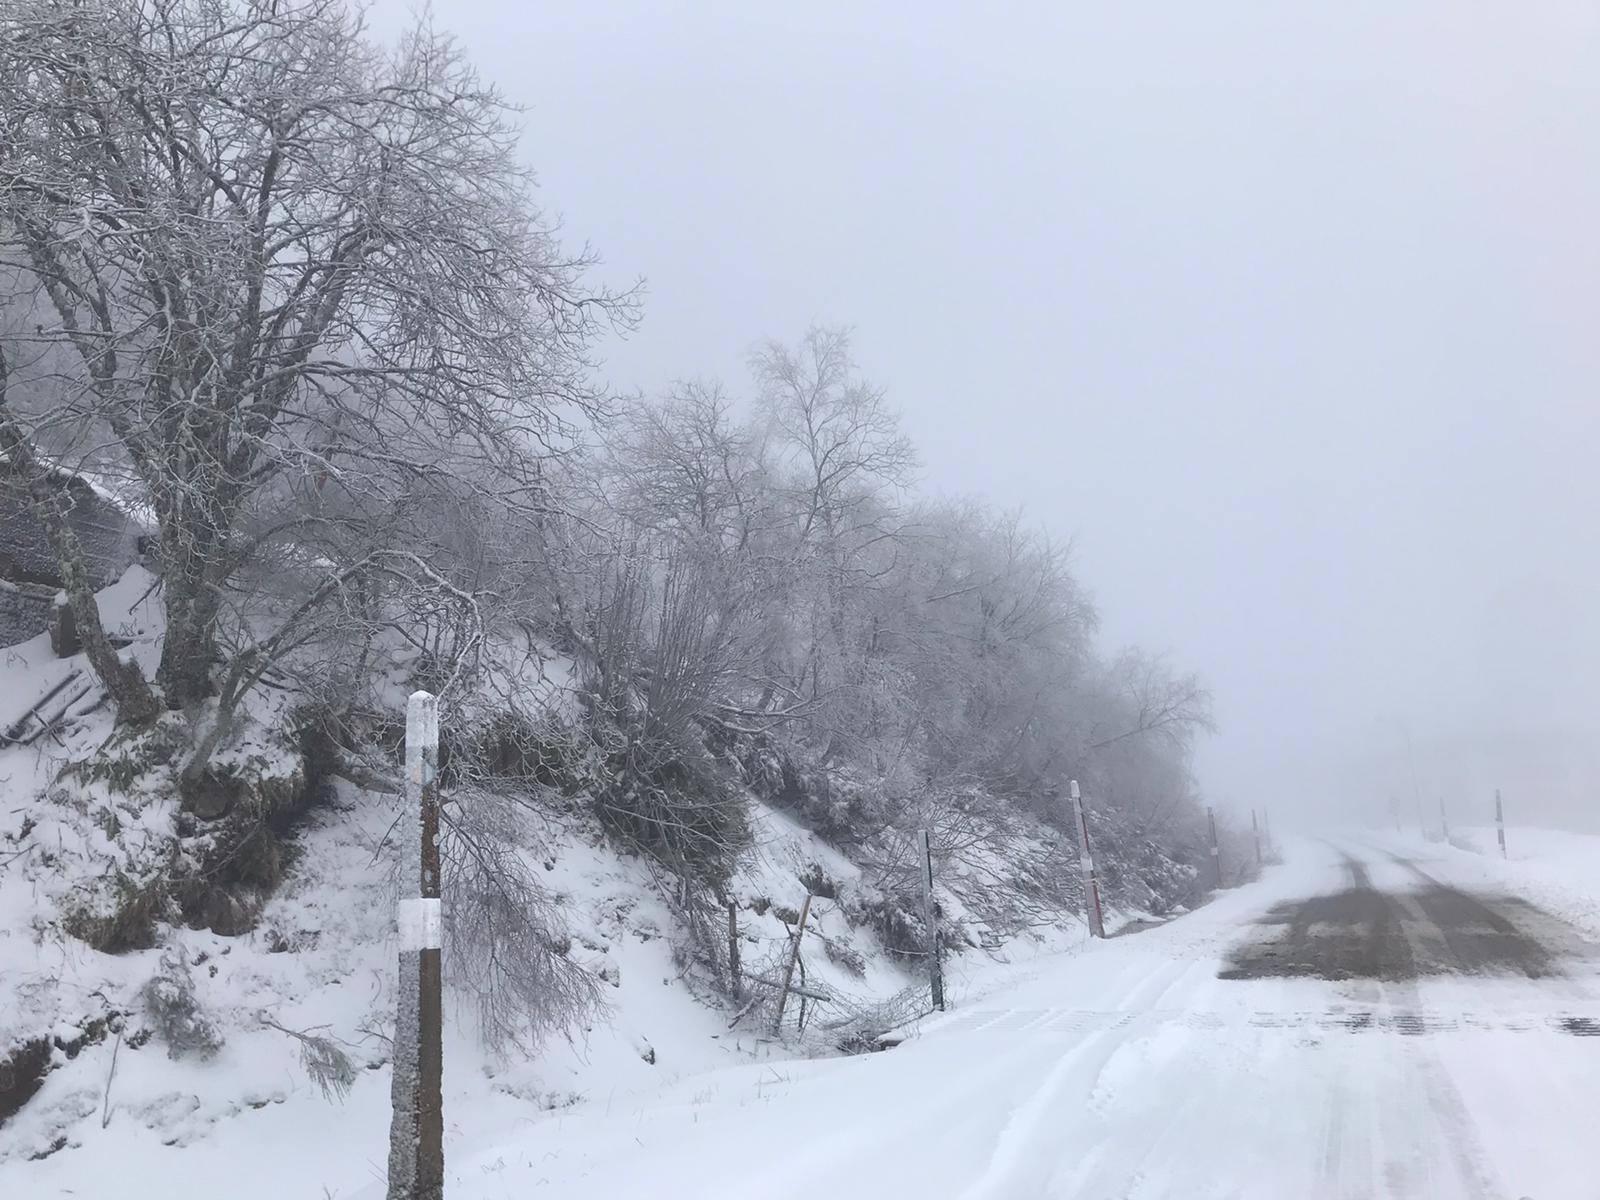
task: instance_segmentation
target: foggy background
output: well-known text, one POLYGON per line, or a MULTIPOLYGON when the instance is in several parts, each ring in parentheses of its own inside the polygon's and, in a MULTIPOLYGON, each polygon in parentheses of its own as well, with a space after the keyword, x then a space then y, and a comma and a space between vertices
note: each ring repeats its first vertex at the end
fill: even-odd
MULTIPOLYGON (((1219 803, 1271 807, 1275 820, 1386 817, 1391 794, 1415 821, 1413 779, 1431 820, 1445 795, 1455 821, 1487 820, 1494 786, 1505 788, 1509 819, 1600 828, 1600 630, 1600 336, 1600 5, 1361 3, 1315 8, 1236 3, 1115 5, 522 3, 450 0, 433 13, 512 99, 527 106, 525 150, 570 241, 594 243, 610 283, 648 280, 644 325, 605 361, 614 385, 655 392, 670 379, 714 375, 745 395, 744 353, 759 337, 797 338, 810 321, 852 324, 867 377, 886 387, 923 455, 925 491, 983 494, 1074 540, 1076 572, 1098 600, 1106 646, 1138 640, 1201 672, 1214 692, 1221 729, 1199 752, 1200 783, 1219 803)), ((388 31, 410 10, 383 0, 372 21, 388 31)))

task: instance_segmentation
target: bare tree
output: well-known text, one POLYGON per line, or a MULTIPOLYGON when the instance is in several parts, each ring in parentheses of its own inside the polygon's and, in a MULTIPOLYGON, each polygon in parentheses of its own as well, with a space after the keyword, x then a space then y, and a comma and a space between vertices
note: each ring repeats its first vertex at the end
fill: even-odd
POLYGON ((1213 729, 1210 695, 1193 673, 1175 674, 1164 657, 1127 648, 1107 667, 1104 684, 1108 697, 1103 716, 1087 749, 1097 751, 1134 738, 1155 737, 1174 744, 1183 744, 1195 732, 1213 729))
POLYGON ((908 486, 917 459, 882 391, 859 379, 851 354, 849 333, 845 329, 812 327, 797 349, 769 341, 752 356, 752 366, 763 405, 794 476, 789 486, 797 500, 802 545, 820 532, 836 540, 862 520, 870 498, 908 486))
MULTIPOLYGON (((356 605, 377 564, 395 565, 395 520, 445 477, 536 514, 548 500, 537 462, 566 444, 568 419, 596 410, 585 351, 598 319, 629 319, 627 299, 583 289, 584 256, 563 254, 532 203, 505 106, 444 37, 419 27, 392 52, 378 49, 342 0, 166 0, 153 4, 16 0, 0 19, 0 258, 16 268, 29 318, 5 334, 12 370, 2 432, 12 456, 75 455, 127 480, 158 526, 167 636, 156 680, 167 707, 191 709, 217 696, 219 665, 241 686, 292 643, 313 608, 356 605), (298 596, 276 615, 235 608, 240 575, 274 558, 291 560, 305 580, 298 596)), ((96 658, 124 721, 144 718, 151 708, 143 681, 96 658)), ((451 581, 420 559, 388 580, 432 591, 451 581)), ((73 604, 91 646, 98 639, 94 599, 69 578, 73 604)))

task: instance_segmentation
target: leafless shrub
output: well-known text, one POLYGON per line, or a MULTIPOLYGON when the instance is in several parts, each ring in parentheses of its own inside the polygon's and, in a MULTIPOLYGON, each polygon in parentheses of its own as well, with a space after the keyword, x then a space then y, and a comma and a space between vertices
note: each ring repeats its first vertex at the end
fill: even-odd
POLYGON ((537 844, 523 808, 515 799, 474 788, 456 789, 442 817, 442 891, 449 900, 445 907, 446 960, 450 983, 474 1003, 481 1036, 490 1047, 499 1048, 569 1029, 600 1004, 598 980, 565 955, 569 940, 562 930, 556 905, 528 865, 537 844))
POLYGON ((173 946, 163 951, 156 974, 141 991, 145 1009, 154 1031, 167 1045, 169 1056, 175 1059, 193 1056, 203 1059, 213 1056, 223 1045, 223 1036, 215 1021, 200 1006, 187 960, 180 948, 173 946))

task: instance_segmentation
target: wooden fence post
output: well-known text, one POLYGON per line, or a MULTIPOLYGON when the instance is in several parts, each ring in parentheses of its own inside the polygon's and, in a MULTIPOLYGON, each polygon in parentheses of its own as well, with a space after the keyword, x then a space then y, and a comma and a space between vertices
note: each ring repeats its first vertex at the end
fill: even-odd
POLYGON ((791 952, 784 974, 772 1027, 773 1036, 778 1036, 781 1031, 781 1024, 788 994, 791 989, 793 976, 800 953, 801 940, 805 929, 812 897, 809 891, 804 900, 794 935, 791 952))
POLYGON ((1215 888, 1220 889, 1222 885, 1222 876, 1219 850, 1214 813, 1214 808, 1208 806, 1207 810, 1210 844, 1210 855, 1213 866, 1213 880, 1215 888))
POLYGON ((1074 818, 1078 832, 1080 867, 1084 892, 1085 910, 1091 936, 1104 939, 1105 935, 1102 904, 1097 874, 1094 865, 1085 812, 1078 782, 1072 779, 1069 783, 1069 791, 1074 810, 1074 818))
POLYGON ((1500 789, 1496 788, 1495 793, 1495 813, 1497 828, 1498 843, 1501 850, 1503 859, 1507 858, 1507 853, 1502 799, 1500 789))
POLYGON ((937 914, 934 892, 929 830, 919 830, 918 839, 922 863, 923 916, 927 932, 927 950, 932 1004, 935 1011, 944 1011, 945 1005, 937 914))
POLYGON ((737 901, 730 896, 727 903, 730 991, 731 998, 736 1002, 741 998, 741 967, 737 918, 737 901))
POLYGON ((440 896, 439 808, 437 776, 439 726, 436 696, 422 690, 410 695, 407 712, 406 767, 398 921, 399 959, 392 1072, 392 1112, 388 1166, 388 1200, 443 1200, 442 1101, 442 1008, 441 985, 442 911, 440 896))

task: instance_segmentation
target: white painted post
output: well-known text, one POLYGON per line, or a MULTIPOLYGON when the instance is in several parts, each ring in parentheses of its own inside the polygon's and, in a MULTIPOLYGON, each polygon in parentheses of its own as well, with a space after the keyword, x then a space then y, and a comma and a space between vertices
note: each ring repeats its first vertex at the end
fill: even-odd
POLYGON ((1444 797, 1440 797, 1439 803, 1440 807, 1441 826, 1443 838, 1446 845, 1450 845, 1450 835, 1445 803, 1444 797))
POLYGON ((1503 859, 1507 858, 1507 853, 1502 799, 1500 789, 1496 788, 1495 793, 1495 812, 1499 847, 1501 850, 1503 859))
POLYGON ((1263 864, 1261 834, 1256 810, 1252 809, 1251 813, 1256 865, 1259 872, 1263 864))
POLYGON ((1070 796, 1074 810, 1074 818, 1078 829, 1080 868, 1083 883, 1085 910, 1091 936, 1105 939, 1103 912, 1097 874, 1094 866, 1085 813, 1078 782, 1072 779, 1069 783, 1070 796))
POLYGON ((437 774, 439 726, 436 696, 421 690, 410 695, 407 712, 405 797, 402 817, 400 895, 398 910, 399 956, 392 1072, 392 1111, 388 1168, 387 1200, 443 1200, 442 1101, 442 1013, 441 974, 442 922, 437 774))
POLYGON ((923 902, 923 913, 927 934, 927 950, 932 1004, 936 1011, 944 1011, 945 1005, 937 914, 934 892, 929 830, 923 829, 917 834, 922 862, 923 902))

